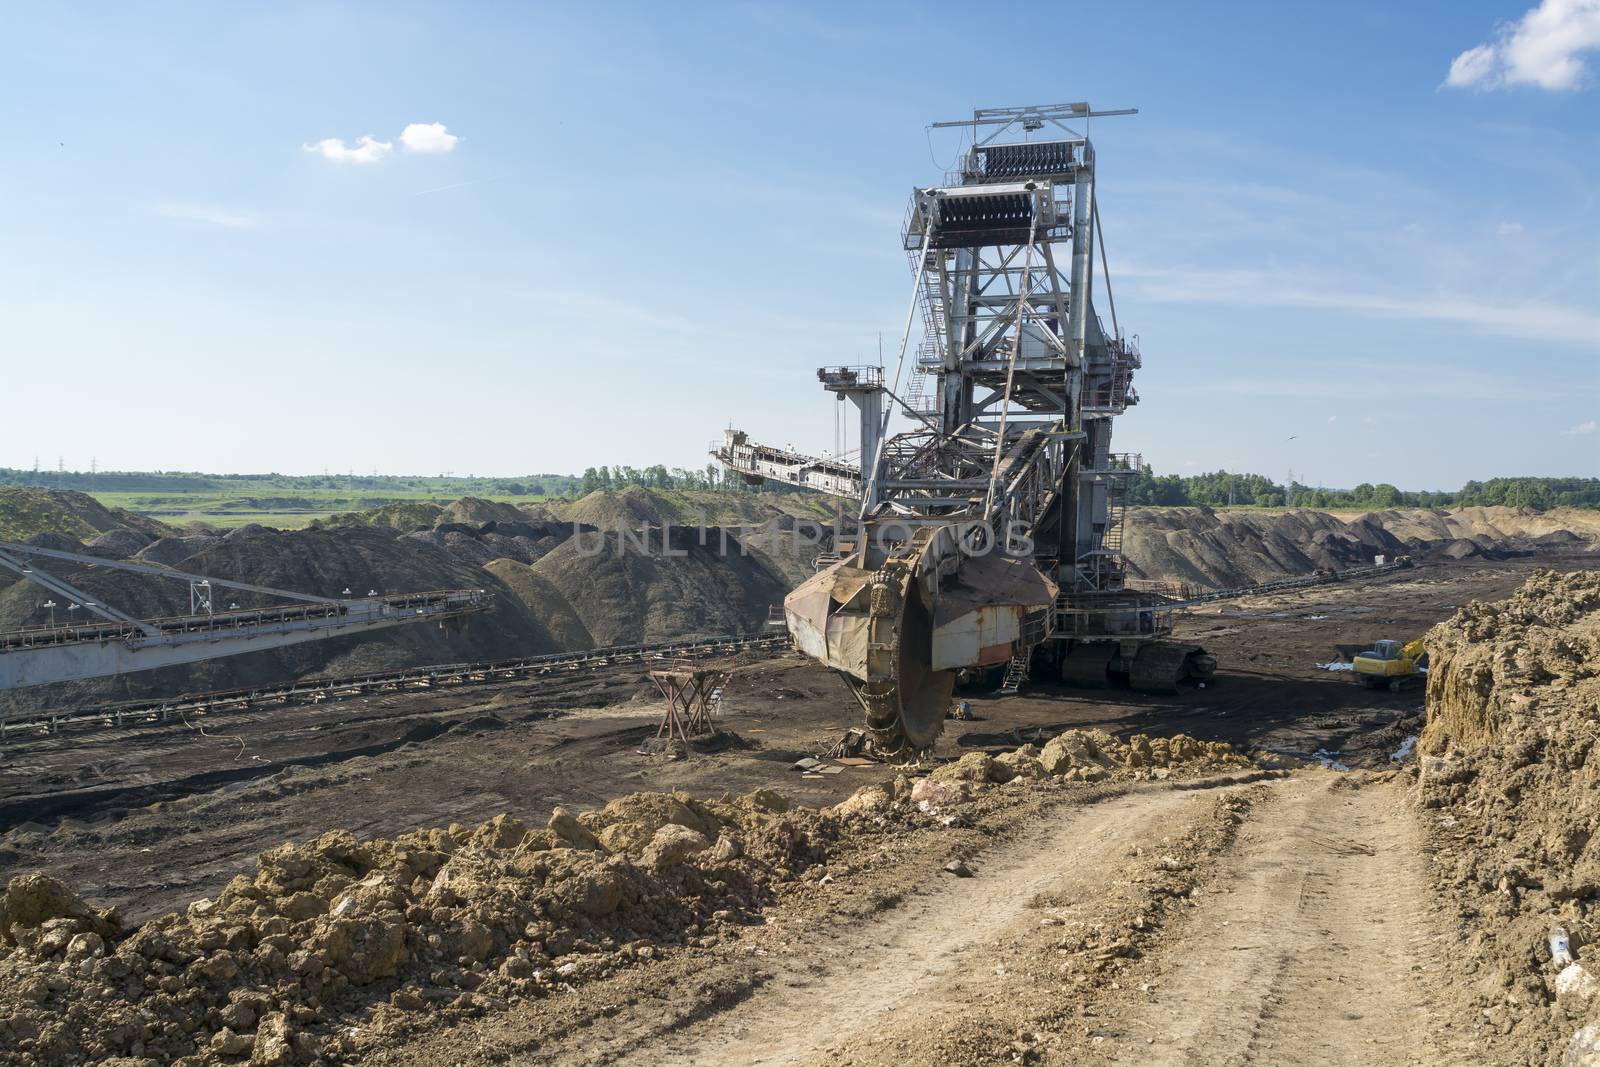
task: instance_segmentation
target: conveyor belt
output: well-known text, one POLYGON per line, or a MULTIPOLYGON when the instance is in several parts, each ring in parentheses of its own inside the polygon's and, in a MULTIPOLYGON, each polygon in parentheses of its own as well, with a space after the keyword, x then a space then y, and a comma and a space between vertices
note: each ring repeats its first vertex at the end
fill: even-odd
POLYGON ((788 632, 770 634, 700 638, 681 641, 607 647, 572 653, 559 653, 482 662, 431 665, 335 677, 302 679, 277 685, 224 690, 81 707, 17 713, 0 720, 0 740, 17 731, 52 732, 65 727, 119 726, 136 723, 179 721, 185 714, 210 713, 272 704, 289 705, 314 703, 383 690, 431 689, 448 686, 490 684, 529 677, 686 658, 707 658, 751 651, 777 653, 792 647, 788 632))

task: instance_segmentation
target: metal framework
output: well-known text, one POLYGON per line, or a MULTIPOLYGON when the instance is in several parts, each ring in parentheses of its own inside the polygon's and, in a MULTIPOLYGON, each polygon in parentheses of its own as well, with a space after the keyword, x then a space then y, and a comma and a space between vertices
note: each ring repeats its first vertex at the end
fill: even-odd
POLYGON ((0 565, 106 621, 100 623, 50 627, 0 634, 0 690, 133 672, 289 646, 315 640, 366 633, 408 623, 446 620, 492 609, 493 595, 481 589, 400 594, 356 599, 338 599, 201 576, 156 566, 0 541, 0 565), (29 558, 43 558, 185 582, 189 585, 191 615, 141 620, 102 602, 46 570, 29 558), (217 612, 212 605, 213 586, 297 602, 289 605, 217 612))
MULTIPOLYGON (((933 124, 971 128, 972 144, 943 185, 913 190, 901 235, 915 282, 894 372, 883 376, 883 390, 916 425, 889 437, 887 406, 874 429, 863 428, 860 467, 753 444, 742 431, 730 430, 714 457, 747 478, 771 478, 859 500, 864 522, 970 523, 1003 540, 1019 535, 1031 544, 1034 563, 1061 589, 1055 617, 1064 637, 1140 637, 1164 632, 1150 599, 1125 588, 1120 538, 1123 494, 1138 458, 1111 453, 1112 419, 1138 400, 1131 378, 1142 362, 1137 339, 1122 335, 1113 310, 1110 330, 1093 308, 1097 227, 1095 152, 1088 136, 1066 125, 1101 116, 1134 114, 1132 109, 1101 111, 1077 104, 977 110, 970 120, 933 124), (1130 603, 1146 606, 1130 627, 1125 619, 1130 603), (904 397, 896 394, 907 362, 910 371, 904 397)), ((1102 240, 1099 275, 1111 302, 1102 240)), ((818 373, 830 389, 830 368, 818 373)))
POLYGON ((714 717, 720 706, 724 692, 734 673, 732 668, 680 662, 666 668, 651 670, 649 675, 666 702, 663 718, 656 734, 656 738, 677 739, 687 746, 692 736, 714 737, 717 732, 714 717))

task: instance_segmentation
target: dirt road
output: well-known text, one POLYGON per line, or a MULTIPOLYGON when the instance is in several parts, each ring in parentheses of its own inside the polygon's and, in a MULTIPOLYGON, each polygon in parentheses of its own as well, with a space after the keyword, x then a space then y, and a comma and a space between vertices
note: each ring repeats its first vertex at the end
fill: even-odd
MULTIPOLYGON (((1162 862, 1204 872, 1188 895, 1189 908, 1160 926, 1121 969, 1108 970, 1089 986, 1055 980, 1071 967, 1060 941, 1035 913, 982 931, 966 942, 971 951, 946 965, 955 982, 934 978, 907 1019, 837 1039, 830 1063, 967 1062, 1085 1063, 1169 1067, 1302 1063, 1324 1065, 1461 1065, 1485 1062, 1454 1036, 1439 996, 1443 975, 1432 960, 1447 941, 1436 927, 1414 812, 1405 804, 1402 781, 1375 782, 1361 775, 1308 771, 1261 788, 1231 843, 1209 866, 1203 854, 1163 853, 1162 862), (1008 973, 1025 979, 1008 986, 1008 973)), ((1120 855, 1121 826, 1082 849, 1040 853, 1039 881, 1051 899, 1068 902, 1058 914, 1070 926, 1110 927, 1140 903, 1123 885, 1140 877, 1107 861, 1120 855)), ((1128 830, 1128 840, 1149 842, 1151 820, 1170 831, 1197 814, 1166 799, 1144 798, 1101 810, 1128 830)))
POLYGON ((1105 891, 1117 868, 1098 862, 1103 857, 1124 855, 1130 846, 1149 837, 1163 824, 1184 822, 1209 800, 1198 792, 1165 792, 1121 797, 1042 822, 1016 840, 973 863, 974 878, 947 877, 868 927, 837 930, 785 963, 763 991, 732 1010, 683 1031, 667 1034, 632 1051, 643 1059, 668 1067, 675 1065, 784 1065, 808 1062, 816 1053, 849 1048, 860 1032, 879 1028, 891 1014, 939 1015, 962 1007, 946 985, 970 966, 972 954, 1020 921, 1037 926, 1040 899, 1091 900, 1105 891))
POLYGON ((1471 1062, 1460 1050, 1450 1048, 1430 1010, 1428 973, 1440 942, 1432 935, 1418 826, 1393 785, 1358 786, 1355 778, 1317 774, 1284 784, 1240 832, 1238 844, 1217 873, 1225 892, 1207 896, 1183 936, 1162 959, 1149 1001, 1117 1021, 1127 1044, 1118 1064, 1189 1065, 1312 1063, 1325 1065, 1471 1062))
MULTIPOLYGON (((962 1063, 1197 1065, 1305 1063, 1370 1066, 1483 1063, 1453 1032, 1429 962, 1440 943, 1404 781, 1308 770, 1287 778, 1195 788, 1148 786, 1095 803, 1030 811, 1005 840, 970 853, 970 879, 939 873, 943 853, 899 858, 874 886, 875 907, 777 908, 766 926, 712 952, 679 960, 674 978, 658 974, 652 988, 591 990, 517 1014, 472 1022, 378 1059, 386 1063, 551 1064, 647 1063, 684 1067, 739 1065, 962 1063)), ((866 870, 843 878, 871 882, 866 870)))

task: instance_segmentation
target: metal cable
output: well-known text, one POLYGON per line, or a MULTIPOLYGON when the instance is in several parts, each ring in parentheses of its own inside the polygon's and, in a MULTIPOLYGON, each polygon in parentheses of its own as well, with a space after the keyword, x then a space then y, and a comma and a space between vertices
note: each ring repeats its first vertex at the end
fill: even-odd
POLYGON ((1016 332, 1008 363, 1005 387, 1000 408, 1000 418, 990 481, 984 507, 985 519, 989 517, 995 496, 1000 466, 1003 457, 1008 410, 1013 387, 1015 366, 1023 339, 1022 333, 1026 311, 1031 303, 1031 265, 1035 243, 1038 214, 1036 209, 1031 215, 1028 243, 1019 291, 1016 332))
POLYGON ((180 716, 185 726, 197 732, 203 737, 210 739, 235 740, 239 742, 239 751, 234 758, 236 762, 244 755, 246 744, 242 735, 212 735, 207 733, 202 725, 189 722, 185 709, 179 707, 180 716))
POLYGON ((1106 290, 1110 312, 1113 322, 1113 335, 1120 340, 1120 329, 1117 322, 1114 298, 1112 291, 1106 254, 1098 210, 1098 199, 1096 195, 1091 201, 1092 223, 1095 234, 1099 244, 1102 266, 1102 276, 1106 290))
MULTIPOLYGON (((927 252, 931 244, 933 225, 926 225, 924 238, 918 258, 918 268, 914 276, 914 287, 898 353, 893 380, 887 392, 898 401, 897 393, 910 333, 920 299, 927 252)), ((865 463, 872 462, 872 470, 866 482, 867 491, 864 495, 861 517, 865 519, 868 503, 874 495, 880 463, 878 455, 866 456, 864 440, 861 444, 863 472, 866 476, 865 463)), ((887 435, 887 428, 894 405, 885 405, 878 432, 878 450, 880 454, 887 435)), ((899 401, 910 412, 909 406, 899 401)))

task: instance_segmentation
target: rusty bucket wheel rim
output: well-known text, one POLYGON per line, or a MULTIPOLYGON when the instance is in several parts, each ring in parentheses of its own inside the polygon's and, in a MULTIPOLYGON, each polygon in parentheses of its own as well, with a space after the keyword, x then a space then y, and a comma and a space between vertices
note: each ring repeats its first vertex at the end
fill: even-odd
POLYGON ((897 720, 901 733, 909 747, 919 751, 931 748, 942 732, 954 690, 954 672, 933 670, 927 658, 932 645, 932 612, 919 595, 906 597, 901 624, 901 640, 895 682, 897 720))
POLYGON ((944 728, 945 714, 954 689, 954 672, 933 670, 927 660, 932 634, 932 611, 915 579, 926 538, 919 538, 908 552, 890 561, 872 580, 869 611, 869 678, 860 691, 875 746, 887 755, 914 757, 931 748, 944 728))

